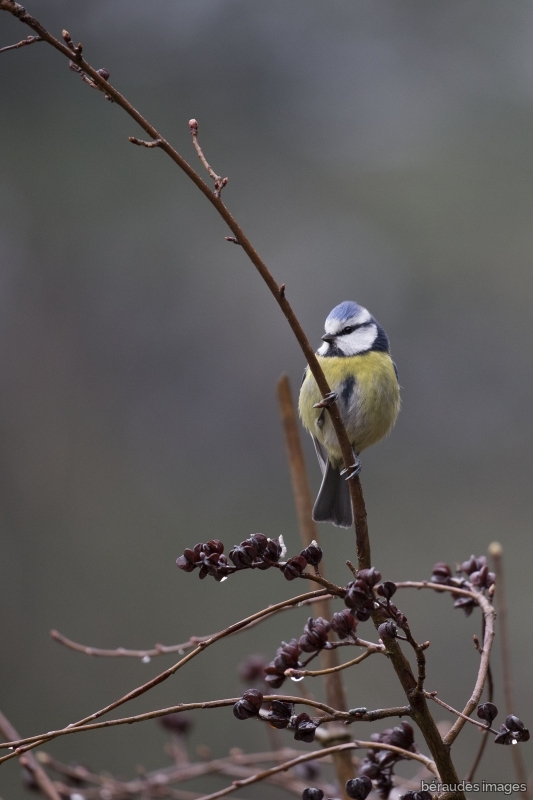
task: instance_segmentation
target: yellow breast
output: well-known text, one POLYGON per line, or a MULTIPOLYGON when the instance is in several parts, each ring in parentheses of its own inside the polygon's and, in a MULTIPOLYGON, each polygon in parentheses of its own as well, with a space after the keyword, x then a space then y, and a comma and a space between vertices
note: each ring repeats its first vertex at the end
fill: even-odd
MULTIPOLYGON (((389 433, 395 423, 400 407, 399 387, 393 363, 389 354, 381 351, 369 351, 352 357, 317 357, 331 388, 338 396, 337 403, 351 443, 356 453, 376 443, 389 433)), ((299 411, 303 424, 324 446, 332 463, 339 464, 343 459, 328 412, 321 409, 314 409, 313 405, 322 399, 317 385, 308 367, 300 390, 299 411)))

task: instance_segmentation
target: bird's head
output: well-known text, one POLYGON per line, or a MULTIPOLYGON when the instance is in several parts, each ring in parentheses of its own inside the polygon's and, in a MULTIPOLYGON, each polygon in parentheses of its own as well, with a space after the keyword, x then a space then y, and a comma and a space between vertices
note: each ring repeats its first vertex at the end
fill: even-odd
POLYGON ((388 339, 383 329, 367 309, 352 301, 344 301, 332 310, 325 321, 325 333, 322 337, 324 344, 319 348, 318 353, 323 356, 351 356, 374 350, 389 352, 389 344, 388 339))

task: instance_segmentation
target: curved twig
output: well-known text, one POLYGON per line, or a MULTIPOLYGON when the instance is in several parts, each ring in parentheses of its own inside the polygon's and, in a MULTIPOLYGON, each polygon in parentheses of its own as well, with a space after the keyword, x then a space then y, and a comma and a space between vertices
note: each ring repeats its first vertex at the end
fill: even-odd
MULTIPOLYGON (((282 602, 254 614, 230 626, 224 630, 216 634, 209 639, 199 643, 197 647, 173 666, 161 673, 151 680, 125 695, 121 698, 96 712, 69 726, 70 728, 78 727, 88 724, 112 710, 139 696, 167 679, 206 648, 223 638, 245 627, 254 620, 267 616, 275 610, 288 606, 293 606, 304 600, 318 597, 326 594, 325 590, 319 590, 315 592, 310 592, 282 602)), ((41 744, 48 740, 47 735, 31 744, 18 748, 0 759, 0 764, 16 756, 25 751, 41 744)), ((0 743, 0 749, 7 746, 0 743)))
POLYGON ((320 759, 328 755, 346 750, 363 749, 387 750, 398 754, 403 758, 420 762, 435 776, 439 777, 435 764, 432 760, 420 754, 415 753, 390 745, 380 743, 357 740, 342 744, 309 753, 258 773, 244 780, 236 781, 230 786, 211 794, 202 796, 199 800, 211 800, 228 795, 247 785, 259 782, 276 773, 287 770, 298 764, 320 759))
MULTIPOLYGON (((106 79, 83 58, 81 46, 73 49, 52 36, 46 29, 19 4, 11 0, 0 0, 0 9, 9 12, 36 32, 40 37, 73 62, 75 68, 83 73, 114 102, 126 111, 153 140, 159 142, 157 149, 163 150, 188 176, 214 207, 233 233, 234 237, 257 269, 286 318, 298 342, 323 397, 329 395, 331 390, 309 341, 286 296, 284 285, 279 286, 267 267, 233 216, 222 201, 217 190, 213 191, 180 154, 106 79)), ((348 482, 353 507, 359 568, 371 567, 371 562, 366 510, 359 477, 357 476, 348 482)), ((345 465, 348 469, 353 460, 352 449, 336 403, 332 402, 327 406, 339 443, 345 465)), ((66 30, 64 34, 65 41, 71 40, 66 30)))
MULTIPOLYGON (((121 647, 111 649, 99 648, 78 643, 70 639, 56 630, 51 630, 50 635, 55 641, 71 650, 93 657, 100 657, 149 659, 163 655, 176 653, 183 654, 187 650, 219 634, 210 634, 203 636, 192 636, 187 642, 168 646, 157 643, 154 648, 138 650, 121 647)), ((270 609, 269 613, 241 628, 237 633, 246 631, 272 616, 289 609, 290 605, 282 608, 270 609)), ((297 605, 301 606, 314 605, 317 601, 314 597, 302 601, 297 605)), ((319 599, 331 599, 331 594, 320 594, 319 599)))
POLYGON ((385 653, 385 647, 375 646, 368 649, 362 654, 354 659, 331 668, 316 670, 306 670, 291 668, 286 670, 285 673, 286 677, 297 678, 322 676, 342 671, 350 667, 358 664, 370 656, 376 653, 385 653))

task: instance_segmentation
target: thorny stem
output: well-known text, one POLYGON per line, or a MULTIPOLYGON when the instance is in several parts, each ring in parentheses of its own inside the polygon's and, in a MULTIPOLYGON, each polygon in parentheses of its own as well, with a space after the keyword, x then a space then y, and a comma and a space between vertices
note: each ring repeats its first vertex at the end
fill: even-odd
MULTIPOLYGON (((309 599, 326 594, 325 590, 319 590, 315 592, 310 592, 282 602, 254 614, 230 626, 207 640, 202 641, 194 650, 170 668, 161 673, 150 681, 137 688, 100 710, 71 725, 72 728, 82 726, 91 722, 132 699, 136 698, 164 681, 201 652, 217 641, 240 630, 253 621, 269 615, 276 610, 288 606, 293 606, 304 600, 309 599)), ((49 738, 45 736, 31 744, 20 748, 22 752, 44 743, 49 738)), ((0 759, 0 764, 19 754, 16 750, 0 759)), ((0 749, 6 746, 0 745, 0 749)))

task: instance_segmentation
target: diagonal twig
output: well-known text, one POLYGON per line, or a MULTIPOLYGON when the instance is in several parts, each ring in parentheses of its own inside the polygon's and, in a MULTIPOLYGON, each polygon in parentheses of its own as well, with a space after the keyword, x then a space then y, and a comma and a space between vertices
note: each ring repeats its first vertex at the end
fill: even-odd
MULTIPOLYGON (((25 755, 21 755, 19 759, 21 766, 25 767, 31 774, 43 795, 50 800, 62 800, 61 796, 58 790, 43 768, 42 768, 32 753, 25 755)), ((0 733, 4 739, 11 740, 18 739, 19 735, 17 731, 8 719, 0 712, 0 733)))
POLYGON ((18 49, 24 46, 39 42, 44 40, 39 36, 28 36, 27 38, 20 41, 18 43, 0 48, 0 53, 2 53, 11 50, 18 49))
MULTIPOLYGON (((211 639, 200 642, 196 648, 174 665, 146 683, 138 687, 109 705, 69 726, 73 728, 88 724, 112 710, 141 695, 167 679, 192 659, 208 647, 223 638, 245 627, 252 621, 269 615, 272 611, 282 607, 298 605, 300 601, 316 597, 326 593, 324 589, 316 592, 310 592, 282 602, 254 614, 230 626, 224 630, 214 635, 211 639)), ((0 758, 0 764, 14 757, 47 741, 47 737, 41 737, 38 741, 21 747, 0 758)), ((0 749, 5 746, 0 745, 0 749)))

